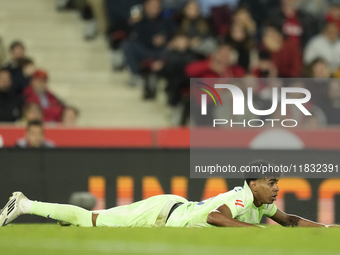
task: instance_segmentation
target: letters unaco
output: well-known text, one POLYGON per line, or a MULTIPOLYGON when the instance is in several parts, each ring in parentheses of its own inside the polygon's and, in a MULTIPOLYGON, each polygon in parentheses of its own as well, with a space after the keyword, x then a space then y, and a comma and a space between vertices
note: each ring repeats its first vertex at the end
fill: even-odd
MULTIPOLYGON (((287 104, 295 105, 303 114, 307 116, 313 115, 307 110, 303 104, 308 102, 311 98, 311 94, 309 90, 302 88, 284 87, 286 88, 281 88, 281 115, 286 117, 287 109, 287 104), (292 99, 287 97, 287 93, 300 93, 305 95, 305 97, 292 99)), ((227 89, 231 92, 233 100, 233 115, 244 115, 245 99, 244 95, 241 89, 235 85, 227 84, 215 84, 213 88, 220 89, 227 89)), ((247 104, 249 111, 255 115, 260 116, 267 116, 275 112, 277 108, 278 102, 278 88, 272 88, 272 105, 270 109, 264 110, 259 110, 254 108, 253 101, 253 90, 250 86, 247 90, 247 104)), ((225 119, 214 119, 213 126, 219 125, 226 124, 230 121, 231 126, 234 124, 246 126, 246 119, 242 122, 233 122, 233 120, 229 121, 225 119)), ((201 94, 201 115, 207 115, 207 94, 201 94)), ((260 119, 252 119, 247 122, 249 127, 260 127, 264 125, 264 121, 260 119), (258 125, 255 125, 256 121, 258 125)), ((284 120, 281 120, 281 124, 284 127, 293 127, 298 124, 296 120, 292 119, 288 119, 284 120), (288 122, 294 122, 294 125, 288 125, 288 122)), ((273 128, 275 121, 280 121, 279 119, 265 119, 265 121, 271 122, 273 128)), ((216 102, 211 93, 207 93, 213 98, 216 106, 216 102)), ((215 89, 214 89, 209 86, 215 93, 219 97, 215 89)), ((220 102, 222 106, 222 102, 220 101, 220 102)))

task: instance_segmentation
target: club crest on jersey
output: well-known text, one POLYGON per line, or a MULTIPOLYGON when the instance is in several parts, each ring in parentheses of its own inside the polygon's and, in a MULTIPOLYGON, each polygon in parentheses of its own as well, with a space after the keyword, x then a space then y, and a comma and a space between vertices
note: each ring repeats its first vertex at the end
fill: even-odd
POLYGON ((241 200, 236 200, 235 204, 236 206, 240 206, 244 208, 244 202, 241 200))

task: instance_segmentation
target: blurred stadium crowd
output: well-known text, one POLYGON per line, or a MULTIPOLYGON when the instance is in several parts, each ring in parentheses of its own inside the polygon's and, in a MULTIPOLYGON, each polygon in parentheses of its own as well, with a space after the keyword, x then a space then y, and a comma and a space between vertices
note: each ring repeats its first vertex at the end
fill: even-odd
MULTIPOLYGON (((8 62, 4 57, 0 57, 3 61, 0 70, 0 122, 21 124, 25 125, 31 121, 40 121, 55 125, 59 124, 69 126, 75 125, 79 110, 74 107, 65 105, 58 97, 48 90, 48 72, 37 68, 34 62, 30 57, 26 56, 26 51, 23 42, 19 41, 15 41, 10 44, 9 53, 10 57, 8 62)), ((4 55, 5 50, 3 47, 1 51, 4 55)))
MULTIPOLYGON (((86 25, 85 39, 90 40, 98 36, 105 36, 112 56, 112 67, 117 72, 126 69, 130 72, 129 86, 143 87, 143 99, 154 99, 161 79, 166 81, 167 104, 174 109, 180 107, 181 111, 176 125, 185 125, 188 121, 189 113, 190 77, 201 78, 297 78, 276 82, 274 86, 284 86, 305 87, 311 91, 312 98, 307 106, 314 116, 308 119, 293 109, 287 114, 298 120, 300 127, 318 127, 340 124, 340 83, 335 79, 327 80, 327 78, 340 78, 340 0, 108 0, 57 0, 57 7, 59 11, 70 10, 79 11, 86 25), (306 82, 299 78, 318 78, 306 82)), ((8 122, 37 119, 55 123, 74 124, 79 111, 73 107, 68 107, 47 89, 48 76, 45 71, 36 69, 33 61, 25 55, 25 46, 20 42, 13 42, 10 48, 11 61, 4 63, 0 73, 0 121, 8 122)), ((254 103, 258 109, 267 109, 271 101, 271 87, 260 83, 253 83, 254 103)), ((246 89, 244 83, 241 88, 246 89)))

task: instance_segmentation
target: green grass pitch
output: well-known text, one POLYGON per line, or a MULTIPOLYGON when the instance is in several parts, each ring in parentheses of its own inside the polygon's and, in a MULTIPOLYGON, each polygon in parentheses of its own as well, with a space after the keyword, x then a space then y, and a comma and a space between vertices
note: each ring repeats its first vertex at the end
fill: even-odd
POLYGON ((55 224, 13 224, 0 229, 0 254, 17 255, 34 255, 45 254, 52 255, 57 254, 72 255, 131 254, 161 254, 188 255, 231 254, 235 255, 242 254, 286 254, 290 255, 319 254, 340 254, 340 229, 302 228, 284 228, 280 226, 269 226, 265 229, 255 228, 209 228, 197 229, 175 228, 91 228, 61 227, 55 224))

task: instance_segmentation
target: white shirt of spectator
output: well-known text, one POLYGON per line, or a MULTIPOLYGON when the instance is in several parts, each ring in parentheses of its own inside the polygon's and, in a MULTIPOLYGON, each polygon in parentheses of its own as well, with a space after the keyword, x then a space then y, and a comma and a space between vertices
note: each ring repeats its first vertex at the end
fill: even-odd
POLYGON ((325 59, 328 63, 332 71, 333 71, 337 70, 340 66, 340 40, 334 41, 336 42, 331 42, 323 35, 318 35, 316 36, 310 40, 305 49, 304 54, 304 62, 305 64, 309 64, 315 59, 319 57, 325 59))

